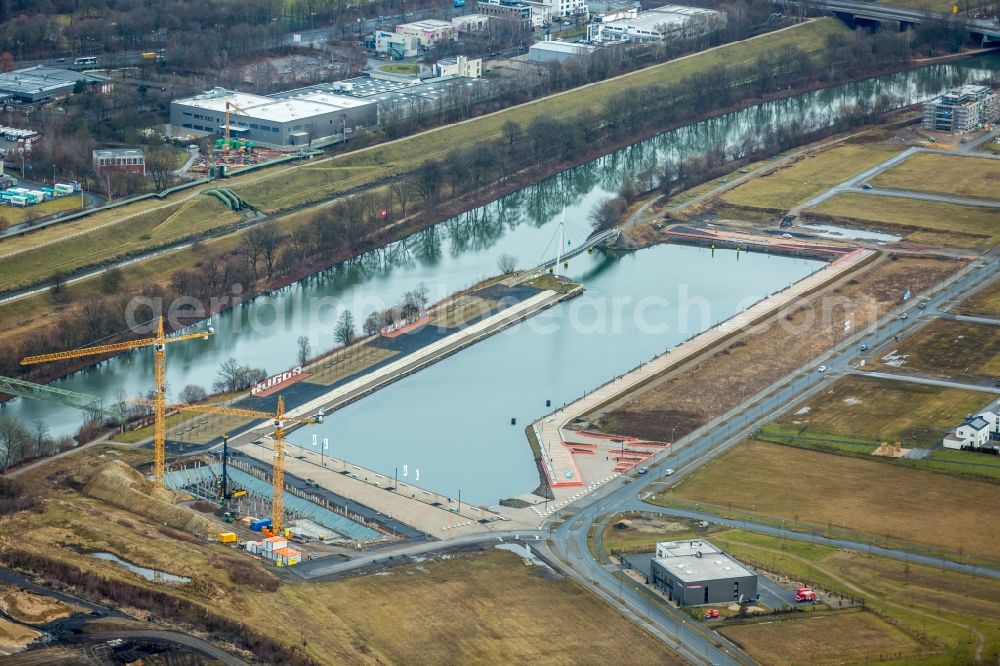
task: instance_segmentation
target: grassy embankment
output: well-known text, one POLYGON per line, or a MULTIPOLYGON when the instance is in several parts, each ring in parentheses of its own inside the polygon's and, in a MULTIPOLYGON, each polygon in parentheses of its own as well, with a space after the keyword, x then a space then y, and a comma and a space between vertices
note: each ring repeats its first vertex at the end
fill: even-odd
MULTIPOLYGON (((603 664, 618 658, 622 644, 629 646, 630 659, 636 663, 682 663, 664 645, 568 579, 547 575, 511 554, 492 550, 402 566, 377 576, 361 576, 334 582, 293 582, 276 585, 273 568, 218 543, 199 542, 164 526, 157 516, 144 517, 74 490, 114 458, 137 464, 148 460, 149 452, 103 448, 49 463, 23 480, 44 500, 43 513, 24 512, 4 518, 9 522, 0 539, 87 570, 90 577, 125 581, 140 588, 159 590, 218 615, 239 621, 249 630, 300 649, 317 662, 327 664, 408 663, 416 653, 425 663, 471 663, 494 662, 560 664, 570 663, 603 664), (64 548, 69 543, 84 551, 110 551, 133 563, 193 578, 189 585, 171 586, 148 582, 118 566, 64 548), (274 626, 292 629, 275 632, 274 626)), ((169 621, 169 612, 156 612, 158 620, 169 621)))
POLYGON ((885 188, 901 189, 991 200, 996 200, 999 196, 996 183, 1000 180, 1000 163, 994 160, 977 157, 973 155, 967 156, 946 155, 934 153, 919 153, 911 156, 901 163, 877 175, 870 181, 873 186, 885 188))
POLYGON ((915 549, 951 552, 955 558, 963 556, 986 561, 996 557, 996 545, 1000 539, 1000 527, 991 516, 992 507, 1000 500, 1000 485, 958 478, 954 476, 751 440, 715 459, 668 491, 648 500, 655 504, 694 504, 719 513, 785 525, 789 529, 847 532, 857 540, 909 544, 915 549))
POLYGON ((862 663, 892 665, 944 666, 959 663, 992 663, 1000 650, 1000 582, 857 552, 839 550, 737 530, 732 530, 711 536, 714 542, 736 557, 797 581, 806 581, 846 596, 865 599, 866 612, 796 615, 777 620, 722 628, 722 633, 744 647, 755 660, 765 665, 862 663))

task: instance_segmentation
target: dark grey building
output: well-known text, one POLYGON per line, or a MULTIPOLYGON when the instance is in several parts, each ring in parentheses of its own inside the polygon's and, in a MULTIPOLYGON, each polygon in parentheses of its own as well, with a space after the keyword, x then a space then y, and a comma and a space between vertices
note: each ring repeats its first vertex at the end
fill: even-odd
POLYGON ((704 540, 677 542, 662 542, 657 544, 655 557, 651 561, 650 580, 673 600, 682 605, 693 605, 727 603, 756 600, 757 594, 757 575, 704 540))

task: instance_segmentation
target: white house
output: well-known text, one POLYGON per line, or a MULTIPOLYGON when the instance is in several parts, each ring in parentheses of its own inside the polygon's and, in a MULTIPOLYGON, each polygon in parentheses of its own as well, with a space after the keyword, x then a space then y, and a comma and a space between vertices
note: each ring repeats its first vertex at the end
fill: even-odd
MULTIPOLYGON (((958 449, 965 447, 983 448, 990 444, 991 423, 980 414, 967 419, 955 429, 954 433, 945 437, 942 443, 944 447, 958 449)), ((994 413, 992 418, 997 419, 994 413)))
POLYGON ((436 63, 434 70, 436 77, 448 76, 478 78, 482 77, 482 58, 470 59, 461 55, 454 58, 448 58, 440 60, 436 63))
POLYGON ((388 54, 392 59, 401 59, 416 56, 421 52, 421 44, 419 38, 413 34, 393 32, 378 30, 373 33, 374 48, 376 52, 388 54))
POLYGON ((988 422, 990 426, 990 430, 991 434, 1000 434, 1000 415, 990 410, 986 410, 977 414, 977 417, 981 418, 988 422))

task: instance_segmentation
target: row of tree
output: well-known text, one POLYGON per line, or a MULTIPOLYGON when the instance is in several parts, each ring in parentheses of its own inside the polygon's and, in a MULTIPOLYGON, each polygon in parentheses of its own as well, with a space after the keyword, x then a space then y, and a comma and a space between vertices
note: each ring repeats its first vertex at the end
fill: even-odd
POLYGON ((14 418, 0 415, 0 471, 5 471, 11 467, 26 461, 51 455, 74 447, 75 443, 72 437, 52 437, 44 421, 38 420, 29 426, 14 418))

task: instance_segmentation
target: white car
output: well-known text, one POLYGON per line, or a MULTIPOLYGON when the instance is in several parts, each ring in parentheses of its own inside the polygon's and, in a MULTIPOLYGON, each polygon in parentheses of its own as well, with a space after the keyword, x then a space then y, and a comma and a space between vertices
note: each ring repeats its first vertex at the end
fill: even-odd
POLYGON ((670 476, 674 474, 675 470, 672 468, 668 468, 663 472, 663 476, 670 476))
POLYGON ((818 367, 818 371, 821 372, 821 373, 826 371, 828 366, 822 365, 818 367))

